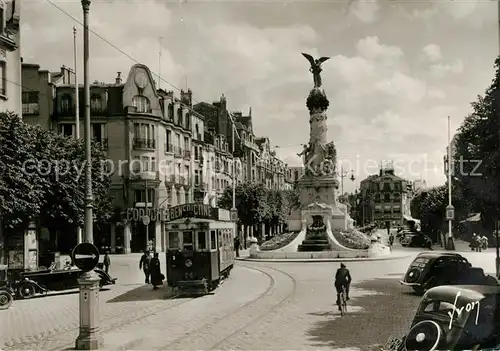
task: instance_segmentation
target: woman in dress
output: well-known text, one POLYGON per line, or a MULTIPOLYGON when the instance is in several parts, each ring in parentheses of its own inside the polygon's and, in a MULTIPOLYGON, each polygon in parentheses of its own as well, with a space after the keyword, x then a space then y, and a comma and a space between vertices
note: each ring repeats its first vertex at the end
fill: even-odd
POLYGON ((159 256, 160 255, 156 252, 155 252, 153 257, 150 262, 150 264, 151 284, 153 285, 153 290, 159 289, 158 288, 158 286, 163 284, 163 281, 165 278, 161 271, 159 256))

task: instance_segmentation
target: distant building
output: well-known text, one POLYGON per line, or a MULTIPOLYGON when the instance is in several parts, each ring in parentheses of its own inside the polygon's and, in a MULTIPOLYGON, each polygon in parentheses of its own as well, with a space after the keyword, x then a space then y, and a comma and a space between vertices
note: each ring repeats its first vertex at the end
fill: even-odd
POLYGON ((22 113, 24 122, 33 125, 39 125, 46 129, 52 129, 52 122, 51 117, 53 113, 53 105, 56 87, 62 85, 75 84, 75 75, 73 70, 63 65, 59 72, 50 72, 47 70, 40 70, 40 66, 36 64, 22 63, 22 113))
POLYGON ((294 183, 298 181, 300 177, 302 177, 305 173, 305 167, 301 166, 297 166, 299 167, 290 167, 291 175, 291 181, 294 183))
POLYGON ((412 189, 414 193, 424 190, 428 188, 427 184, 425 180, 414 180, 412 184, 412 189))
POLYGON ((379 225, 384 226, 388 223, 392 225, 403 225, 405 221, 411 219, 410 208, 410 201, 412 193, 412 183, 394 174, 394 170, 392 166, 387 166, 380 169, 379 174, 375 175, 371 175, 361 181, 359 198, 360 202, 359 216, 363 224, 371 223, 375 222, 379 225))
POLYGON ((21 84, 22 80, 21 73, 21 67, 22 61, 20 44, 21 46, 20 30, 19 26, 21 1, 19 0, 0 1, 0 112, 12 111, 21 117, 22 113, 21 84))

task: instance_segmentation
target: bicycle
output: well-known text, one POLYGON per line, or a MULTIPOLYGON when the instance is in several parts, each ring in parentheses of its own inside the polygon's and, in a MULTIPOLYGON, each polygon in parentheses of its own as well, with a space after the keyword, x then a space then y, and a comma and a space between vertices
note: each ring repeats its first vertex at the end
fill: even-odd
POLYGON ((339 298, 339 304, 340 302, 339 309, 340 307, 341 316, 344 316, 347 312, 347 298, 346 287, 344 286, 342 286, 341 291, 339 298))

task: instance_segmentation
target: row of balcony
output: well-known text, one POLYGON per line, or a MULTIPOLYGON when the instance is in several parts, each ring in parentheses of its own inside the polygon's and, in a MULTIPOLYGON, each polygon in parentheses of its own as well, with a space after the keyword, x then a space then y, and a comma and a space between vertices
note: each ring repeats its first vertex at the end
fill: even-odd
POLYGON ((156 142, 154 139, 134 138, 133 139, 133 148, 136 149, 155 149, 156 147, 156 142))
POLYGON ((175 156, 174 157, 187 159, 190 160, 191 158, 191 150, 185 149, 175 145, 171 143, 165 143, 165 154, 172 154, 175 156))

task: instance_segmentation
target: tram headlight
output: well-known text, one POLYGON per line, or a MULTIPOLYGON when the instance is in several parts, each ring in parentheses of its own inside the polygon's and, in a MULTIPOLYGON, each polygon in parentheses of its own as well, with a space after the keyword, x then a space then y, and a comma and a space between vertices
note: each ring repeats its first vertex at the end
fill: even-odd
POLYGON ((192 262, 190 259, 186 259, 185 264, 185 265, 187 268, 191 267, 193 263, 192 262))

